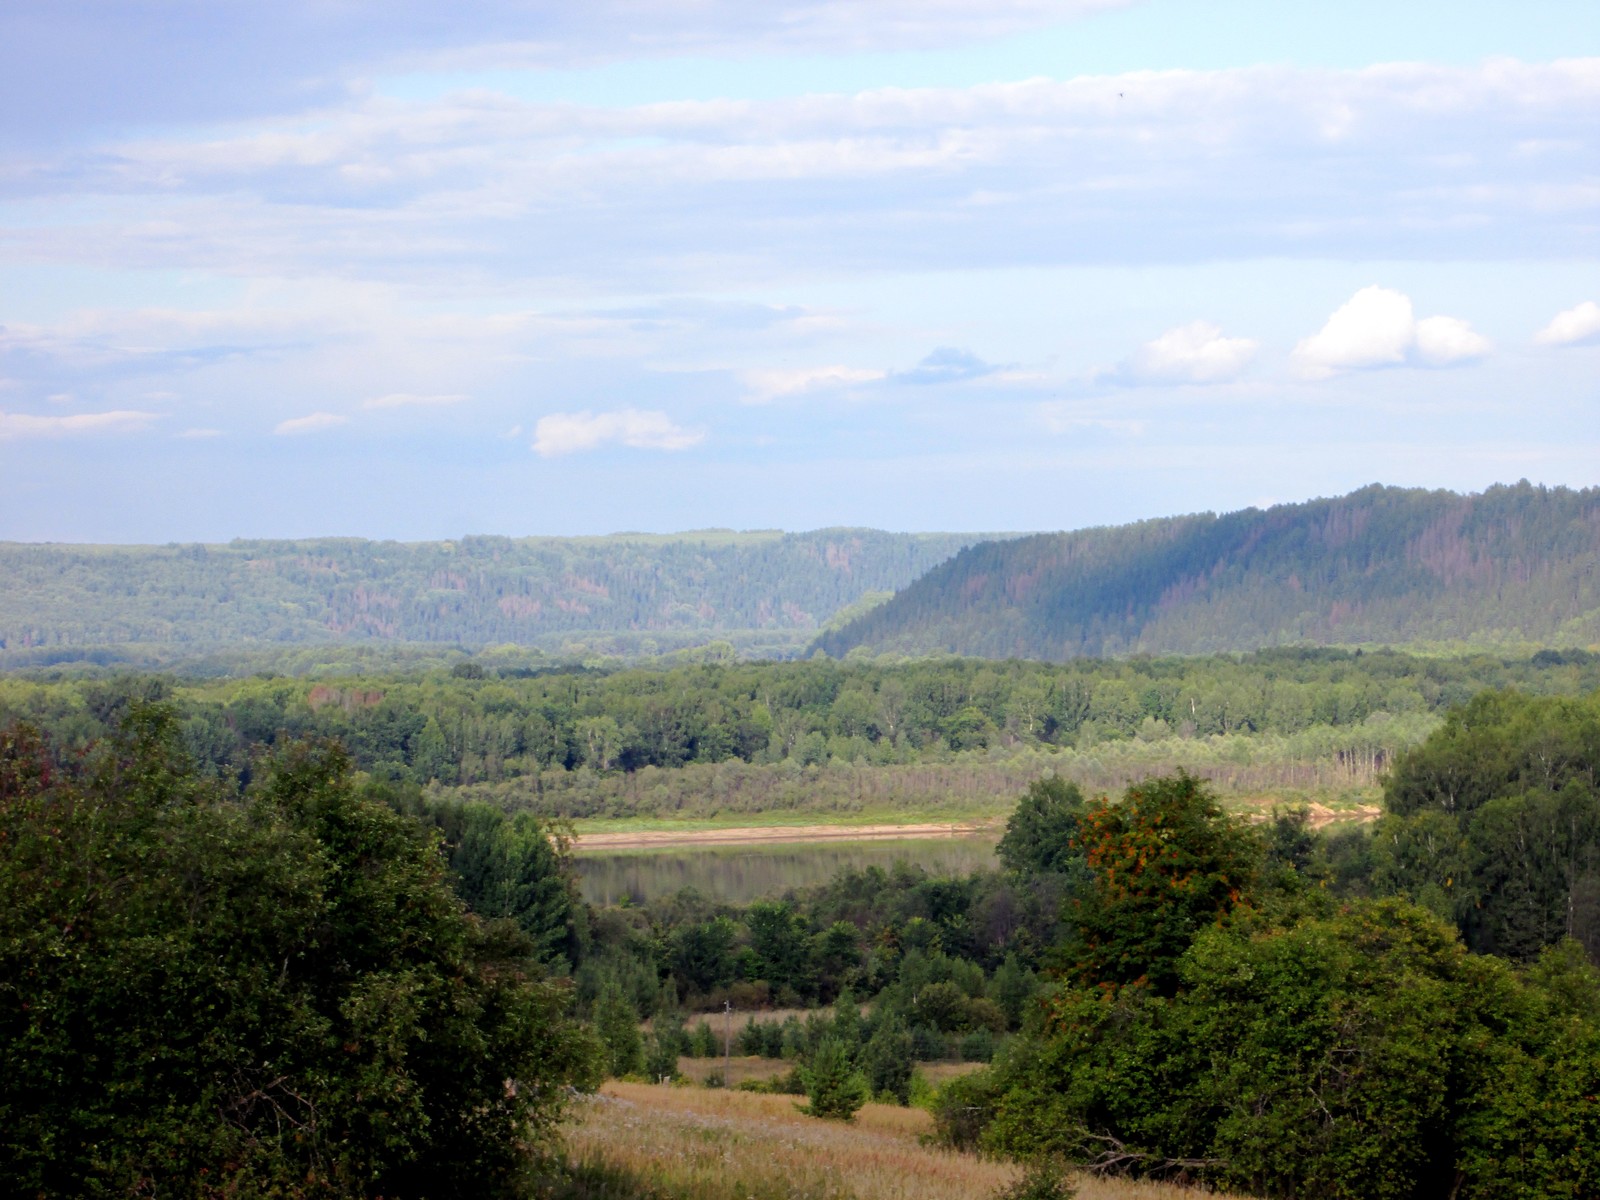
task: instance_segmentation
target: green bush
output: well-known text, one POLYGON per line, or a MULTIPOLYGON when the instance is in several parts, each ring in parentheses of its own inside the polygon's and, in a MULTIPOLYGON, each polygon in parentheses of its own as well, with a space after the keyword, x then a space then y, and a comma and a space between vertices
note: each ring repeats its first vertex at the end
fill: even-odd
POLYGON ((1385 900, 1277 928, 1246 920, 1204 931, 1175 967, 1180 986, 1171 998, 1143 989, 1065 989, 1052 997, 1045 1035, 1007 1048, 993 1069, 994 1103, 974 1103, 979 1145, 1020 1156, 1050 1155, 1131 1174, 1185 1177, 1250 1194, 1322 1200, 1484 1200, 1504 1196, 1541 1200, 1595 1194, 1600 1188, 1600 1114, 1586 1097, 1600 1091, 1600 1026, 1594 1021, 1600 980, 1576 950, 1522 978, 1504 961, 1468 954, 1448 925, 1421 909, 1385 900))

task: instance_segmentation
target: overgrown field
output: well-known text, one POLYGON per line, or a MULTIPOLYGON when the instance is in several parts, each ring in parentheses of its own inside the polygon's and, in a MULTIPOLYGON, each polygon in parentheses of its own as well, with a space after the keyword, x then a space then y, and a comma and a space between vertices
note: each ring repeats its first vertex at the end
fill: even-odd
MULTIPOLYGON (((557 1200, 983 1200, 1019 1178, 1017 1166, 922 1144, 933 1122, 923 1110, 868 1103, 852 1124, 819 1121, 799 1114, 793 1098, 719 1090, 611 1082, 592 1100, 580 1104, 565 1134, 575 1174, 557 1200)), ((1080 1200, 1174 1200, 1192 1193, 1166 1185, 1085 1177, 1078 1183, 1080 1200)))

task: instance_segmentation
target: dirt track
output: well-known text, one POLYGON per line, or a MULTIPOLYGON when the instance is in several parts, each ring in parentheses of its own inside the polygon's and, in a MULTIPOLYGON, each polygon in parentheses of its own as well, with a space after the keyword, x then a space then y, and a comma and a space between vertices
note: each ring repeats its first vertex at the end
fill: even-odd
POLYGON ((998 832, 1004 823, 998 820, 990 822, 864 825, 856 826, 832 825, 752 827, 693 830, 664 830, 584 834, 577 839, 575 849, 579 852, 606 850, 644 849, 826 842, 931 839, 969 837, 998 832))

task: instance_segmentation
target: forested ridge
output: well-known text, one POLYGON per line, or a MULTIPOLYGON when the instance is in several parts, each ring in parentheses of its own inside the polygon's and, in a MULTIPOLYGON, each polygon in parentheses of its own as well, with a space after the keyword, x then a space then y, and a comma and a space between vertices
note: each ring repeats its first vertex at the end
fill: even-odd
POLYGON ((629 635, 619 646, 645 654, 718 635, 770 650, 795 650, 835 613, 873 593, 894 591, 983 534, 892 534, 868 529, 831 529, 807 533, 704 531, 666 536, 627 534, 588 538, 466 537, 455 541, 404 543, 335 538, 157 546, 88 546, 0 543, 0 651, 133 644, 203 647, 244 643, 384 642, 542 645, 557 650, 597 635, 629 635))
POLYGON ((1136 653, 1205 653, 1289 644, 1407 644, 1440 643, 1591 645, 1600 639, 1600 490, 1533 487, 1525 482, 1472 495, 1372 486, 1346 496, 1222 514, 1205 513, 972 546, 931 571, 885 604, 818 638, 814 645, 837 657, 857 648, 911 654, 941 653, 1049 659, 1136 653))

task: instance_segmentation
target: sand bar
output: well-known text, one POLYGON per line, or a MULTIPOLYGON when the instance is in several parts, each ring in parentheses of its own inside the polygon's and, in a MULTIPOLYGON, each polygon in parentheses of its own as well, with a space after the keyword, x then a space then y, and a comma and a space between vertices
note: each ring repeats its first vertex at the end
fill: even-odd
POLYGON ((576 839, 575 848, 579 853, 604 850, 649 849, 770 844, 934 839, 970 837, 998 834, 1004 824, 1001 820, 981 822, 902 824, 737 827, 715 829, 630 831, 583 834, 576 839))

